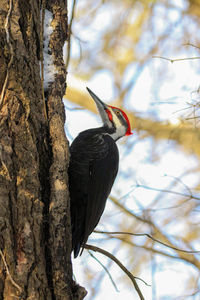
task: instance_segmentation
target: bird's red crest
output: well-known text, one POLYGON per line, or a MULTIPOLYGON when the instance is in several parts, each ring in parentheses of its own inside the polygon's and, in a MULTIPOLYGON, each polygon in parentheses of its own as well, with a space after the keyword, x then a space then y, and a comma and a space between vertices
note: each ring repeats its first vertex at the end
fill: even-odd
POLYGON ((133 133, 131 131, 130 121, 129 121, 128 117, 125 112, 121 110, 122 113, 127 122, 128 126, 127 130, 125 135, 128 136, 128 135, 132 135, 133 133))

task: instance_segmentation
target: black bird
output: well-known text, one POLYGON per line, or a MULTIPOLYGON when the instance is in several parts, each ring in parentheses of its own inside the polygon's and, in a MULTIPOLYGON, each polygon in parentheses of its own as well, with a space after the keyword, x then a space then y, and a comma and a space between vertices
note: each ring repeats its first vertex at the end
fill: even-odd
POLYGON ((70 147, 70 151, 71 155, 69 167, 69 187, 71 202, 72 243, 72 250, 76 259, 82 246, 83 250, 89 236, 97 225, 104 210, 107 199, 109 195, 118 171, 119 158, 118 149, 115 142, 123 136, 132 134, 131 132, 130 123, 126 114, 121 109, 104 104, 89 88, 86 88, 95 102, 103 122, 103 126, 99 128, 90 129, 82 132, 76 137, 70 147))

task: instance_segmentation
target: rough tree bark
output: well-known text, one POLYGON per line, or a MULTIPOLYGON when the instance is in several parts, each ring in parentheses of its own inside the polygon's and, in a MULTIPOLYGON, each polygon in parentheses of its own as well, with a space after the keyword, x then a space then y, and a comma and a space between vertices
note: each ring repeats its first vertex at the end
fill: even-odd
POLYGON ((63 45, 67 38, 67 0, 48 0, 44 1, 28 0, 0 0, 0 7, 0 156, 0 299, 75 299, 74 293, 77 289, 72 280, 71 251, 71 234, 69 208, 69 196, 67 184, 68 146, 64 130, 64 122, 65 118, 62 98, 65 92, 66 72, 63 61, 63 45), (45 94, 46 100, 44 105, 44 95, 40 75, 40 68, 41 52, 43 48, 41 34, 41 11, 42 5, 53 14, 52 25, 54 29, 49 44, 57 71, 54 82, 50 84, 48 90, 45 94))

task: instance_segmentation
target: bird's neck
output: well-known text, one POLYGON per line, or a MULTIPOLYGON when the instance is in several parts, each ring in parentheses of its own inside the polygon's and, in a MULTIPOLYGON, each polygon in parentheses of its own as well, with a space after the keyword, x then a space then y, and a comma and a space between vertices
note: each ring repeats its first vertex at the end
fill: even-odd
POLYGON ((120 138, 124 136, 126 132, 126 129, 122 126, 117 128, 113 127, 115 126, 111 127, 104 126, 99 128, 100 130, 103 134, 107 134, 112 137, 114 141, 116 141, 120 138))
POLYGON ((120 138, 124 136, 126 131, 124 127, 120 127, 116 129, 117 128, 113 127, 102 126, 97 128, 89 129, 83 132, 83 134, 90 133, 92 135, 109 135, 115 141, 116 141, 120 138))

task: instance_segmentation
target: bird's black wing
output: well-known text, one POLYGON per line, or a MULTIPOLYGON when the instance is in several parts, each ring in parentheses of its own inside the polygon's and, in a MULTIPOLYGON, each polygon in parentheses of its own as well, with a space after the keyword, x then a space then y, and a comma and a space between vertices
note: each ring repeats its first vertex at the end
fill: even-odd
POLYGON ((78 254, 81 246, 83 246, 86 242, 90 233, 94 230, 104 210, 105 206, 106 200, 109 195, 116 176, 117 175, 119 158, 117 146, 112 138, 108 135, 104 135, 96 134, 95 131, 86 131, 82 133, 75 139, 70 148, 71 158, 69 169, 69 181, 71 204, 72 234, 72 244, 75 258, 78 254))
POLYGON ((85 234, 86 240, 84 240, 84 244, 86 242, 89 235, 94 229, 98 223, 101 216, 103 212, 105 207, 106 201, 109 195, 118 171, 118 166, 119 160, 117 147, 115 143, 111 137, 107 135, 103 136, 104 141, 104 145, 106 145, 106 150, 102 156, 95 160, 90 163, 90 177, 88 193, 87 212, 86 217, 87 223, 85 229, 85 234))

